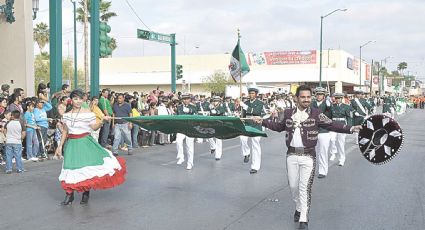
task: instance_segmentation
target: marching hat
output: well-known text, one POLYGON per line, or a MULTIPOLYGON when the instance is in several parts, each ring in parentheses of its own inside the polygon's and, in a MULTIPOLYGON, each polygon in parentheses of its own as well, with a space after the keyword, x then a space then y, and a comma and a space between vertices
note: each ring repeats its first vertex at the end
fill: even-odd
POLYGON ((334 92, 333 97, 340 98, 344 97, 346 95, 343 93, 335 93, 334 92))
POLYGON ((324 88, 319 86, 320 87, 316 87, 314 90, 314 93, 317 94, 326 94, 327 92, 328 91, 324 88))
POLYGON ((358 137, 360 150, 364 157, 370 162, 377 165, 386 163, 396 156, 399 151, 400 151, 404 141, 404 137, 403 132, 401 128, 397 122, 393 119, 387 116, 382 114, 373 115, 366 119, 363 123, 358 137))
POLYGON ((212 99, 212 101, 221 101, 221 97, 219 96, 213 96, 212 99))
POLYGON ((248 92, 252 92, 253 91, 257 93, 258 95, 259 90, 257 88, 251 87, 249 89, 248 87, 248 92))
POLYGON ((190 99, 191 98, 190 94, 186 93, 184 93, 181 95, 181 99, 190 99))

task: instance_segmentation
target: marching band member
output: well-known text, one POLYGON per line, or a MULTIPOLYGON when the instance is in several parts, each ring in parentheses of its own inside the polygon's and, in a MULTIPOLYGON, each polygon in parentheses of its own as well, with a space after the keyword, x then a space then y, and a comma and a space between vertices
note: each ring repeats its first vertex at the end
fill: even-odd
MULTIPOLYGON (((187 150, 187 165, 186 169, 190 171, 193 167, 194 147, 194 138, 189 137, 181 133, 177 133, 176 139, 177 147, 177 152, 178 150, 177 157, 178 161, 177 162, 178 165, 182 164, 185 160, 184 155, 184 143, 187 150)), ((182 102, 182 104, 177 107, 177 115, 192 115, 196 114, 197 110, 195 106, 189 102, 191 99, 189 94, 184 94, 181 96, 182 102)))
MULTIPOLYGON (((218 96, 214 96, 211 103, 209 108, 210 112, 210 116, 223 116, 227 113, 224 107, 221 103, 221 98, 218 96)), ((211 154, 215 154, 215 160, 217 161, 221 159, 222 153, 222 140, 217 138, 209 138, 208 141, 210 144, 211 154)))

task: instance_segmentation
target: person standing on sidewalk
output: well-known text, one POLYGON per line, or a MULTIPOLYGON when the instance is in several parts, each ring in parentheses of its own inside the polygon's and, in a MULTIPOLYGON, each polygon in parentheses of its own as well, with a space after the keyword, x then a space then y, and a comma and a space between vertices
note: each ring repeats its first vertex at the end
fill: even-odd
MULTIPOLYGON (((114 140, 112 148, 112 152, 116 157, 118 154, 118 148, 121 142, 121 139, 124 138, 124 142, 128 145, 128 155, 132 155, 132 147, 131 134, 130 130, 132 129, 132 124, 127 121, 123 119, 116 119, 113 125, 114 131, 114 140)), ((124 94, 118 94, 118 101, 114 104, 113 109, 113 113, 115 117, 132 117, 132 112, 130 104, 124 101, 124 94)))
POLYGON ((296 207, 294 217, 294 222, 300 222, 299 229, 308 229, 308 215, 310 210, 311 200, 311 190, 314 178, 316 162, 316 156, 315 147, 317 144, 319 128, 325 128, 335 132, 350 133, 361 130, 361 126, 349 126, 334 122, 323 114, 320 110, 311 107, 312 89, 305 85, 302 85, 297 88, 296 93, 297 104, 296 108, 285 109, 283 119, 278 121, 271 119, 264 120, 256 117, 256 122, 272 130, 280 132, 286 131, 286 144, 288 148, 287 153, 287 175, 292 197, 296 207))
MULTIPOLYGON (((99 100, 98 106, 102 111, 105 116, 111 116, 113 115, 113 111, 111 105, 111 103, 108 98, 109 94, 109 90, 104 88, 101 92, 101 96, 99 100)), ((100 137, 99 142, 102 147, 111 149, 111 147, 108 143, 108 139, 110 131, 111 123, 111 121, 105 121, 100 131, 100 137)))
POLYGON ((11 174, 13 165, 12 158, 15 158, 16 166, 16 172, 21 174, 24 170, 22 160, 22 141, 25 137, 26 132, 25 131, 25 127, 23 121, 20 119, 21 115, 20 111, 16 110, 11 112, 11 120, 5 124, 6 144, 5 148, 6 152, 6 174, 11 174))

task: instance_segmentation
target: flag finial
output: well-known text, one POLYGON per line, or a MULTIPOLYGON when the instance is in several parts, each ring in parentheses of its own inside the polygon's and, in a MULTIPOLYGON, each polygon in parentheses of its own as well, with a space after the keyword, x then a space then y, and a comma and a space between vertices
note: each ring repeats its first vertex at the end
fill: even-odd
POLYGON ((240 29, 239 28, 237 29, 238 35, 238 39, 242 38, 241 37, 240 33, 240 29))

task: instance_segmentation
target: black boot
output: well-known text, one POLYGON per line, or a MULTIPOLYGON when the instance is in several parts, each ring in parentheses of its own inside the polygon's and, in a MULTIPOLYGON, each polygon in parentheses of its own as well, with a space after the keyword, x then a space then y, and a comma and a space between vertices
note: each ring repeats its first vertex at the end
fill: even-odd
POLYGON ((68 205, 72 204, 72 203, 74 199, 74 192, 70 193, 66 193, 66 194, 65 198, 63 202, 61 202, 61 205, 68 205))
POLYGON ((88 204, 89 196, 89 191, 85 191, 82 196, 82 198, 80 204, 84 204, 82 205, 87 204, 88 204))

